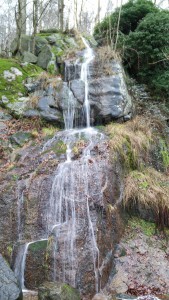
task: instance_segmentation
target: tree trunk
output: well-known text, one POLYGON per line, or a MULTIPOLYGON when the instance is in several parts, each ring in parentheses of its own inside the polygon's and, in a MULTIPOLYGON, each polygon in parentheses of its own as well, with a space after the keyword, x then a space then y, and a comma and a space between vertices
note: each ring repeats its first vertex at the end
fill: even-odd
MULTIPOLYGON (((16 12, 15 10, 15 16, 17 31, 17 48, 14 54, 19 54, 20 56, 21 52, 21 34, 24 33, 25 33, 23 28, 22 27, 24 22, 23 19, 24 14, 23 13, 23 2, 22 0, 18 0, 18 7, 16 12)), ((26 22, 26 17, 25 19, 25 24, 26 22)), ((26 5, 25 8, 26 10, 26 5)), ((26 2, 25 0, 24 2, 26 2)))
POLYGON ((59 12, 59 26, 62 32, 64 29, 64 0, 59 0, 58 4, 59 12))
POLYGON ((35 37, 37 33, 38 25, 38 12, 39 4, 39 0, 33 0, 33 42, 32 47, 32 51, 35 55, 35 37))
POLYGON ((100 0, 98 0, 98 9, 97 18, 97 22, 100 23, 100 11, 101 9, 100 0))
POLYGON ((75 24, 74 22, 74 26, 77 30, 78 27, 78 23, 77 12, 77 0, 74 0, 74 20, 75 24))

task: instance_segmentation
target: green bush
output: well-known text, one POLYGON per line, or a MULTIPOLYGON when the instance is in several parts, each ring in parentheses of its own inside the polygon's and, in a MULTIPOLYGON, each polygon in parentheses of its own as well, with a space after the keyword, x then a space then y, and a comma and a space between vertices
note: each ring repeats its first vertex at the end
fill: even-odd
POLYGON ((124 56, 128 69, 132 75, 136 76, 141 82, 149 83, 149 86, 153 88, 156 92, 161 93, 166 93, 169 97, 169 84, 168 86, 169 72, 168 70, 169 66, 169 12, 164 10, 154 13, 148 14, 140 23, 136 29, 135 32, 131 32, 125 42, 125 52, 124 56))
MULTIPOLYGON (((130 31, 134 31, 138 25, 139 23, 148 13, 158 11, 158 10, 152 2, 153 1, 145 0, 129 0, 127 3, 122 6, 121 13, 119 28, 120 32, 126 35, 130 33, 130 31)), ((96 40, 100 43, 109 42, 111 38, 114 41, 116 34, 117 24, 119 12, 119 8, 117 9, 116 9, 114 13, 107 17, 99 24, 97 24, 94 30, 94 36, 96 40)))

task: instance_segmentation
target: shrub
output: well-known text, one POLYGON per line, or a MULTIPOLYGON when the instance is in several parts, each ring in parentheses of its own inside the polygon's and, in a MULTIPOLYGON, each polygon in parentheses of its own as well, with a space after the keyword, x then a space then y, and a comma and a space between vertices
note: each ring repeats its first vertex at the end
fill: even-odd
MULTIPOLYGON (((119 29, 124 35, 129 34, 130 31, 134 31, 138 25, 139 23, 148 13, 158 11, 158 10, 152 2, 153 1, 145 0, 129 0, 127 3, 122 6, 120 20, 119 29)), ((110 39, 114 39, 117 26, 117 22, 119 13, 119 8, 117 8, 114 13, 113 13, 109 16, 105 18, 104 19, 101 23, 97 24, 94 30, 94 36, 96 40, 100 43, 102 43, 106 41, 110 41, 110 39)))
POLYGON ((125 52, 124 58, 128 68, 131 74, 135 76, 142 82, 148 83, 156 92, 165 94, 169 95, 169 89, 168 82, 169 74, 168 70, 169 64, 169 12, 164 10, 154 13, 148 14, 144 19, 138 26, 135 32, 130 33, 126 41, 125 52))

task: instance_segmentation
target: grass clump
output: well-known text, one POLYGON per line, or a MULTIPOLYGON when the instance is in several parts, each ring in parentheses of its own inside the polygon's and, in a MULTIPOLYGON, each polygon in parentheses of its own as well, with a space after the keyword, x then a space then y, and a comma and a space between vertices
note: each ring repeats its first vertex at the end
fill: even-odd
POLYGON ((124 206, 128 209, 137 208, 141 206, 144 210, 150 210, 152 213, 156 223, 162 230, 165 226, 169 226, 169 197, 168 199, 169 191, 169 180, 167 175, 156 170, 154 168, 148 167, 141 171, 135 170, 130 172, 127 177, 125 181, 124 195, 123 202, 124 206))
POLYGON ((124 124, 111 124, 107 126, 106 130, 110 137, 110 148, 112 152, 115 157, 120 157, 124 165, 128 169, 136 169, 142 166, 144 160, 148 157, 151 144, 153 140, 153 136, 152 127, 151 121, 138 116, 134 119, 124 124))
POLYGON ((58 129, 52 126, 48 127, 46 127, 42 128, 42 134, 45 138, 46 137, 50 138, 54 136, 58 130, 58 129))

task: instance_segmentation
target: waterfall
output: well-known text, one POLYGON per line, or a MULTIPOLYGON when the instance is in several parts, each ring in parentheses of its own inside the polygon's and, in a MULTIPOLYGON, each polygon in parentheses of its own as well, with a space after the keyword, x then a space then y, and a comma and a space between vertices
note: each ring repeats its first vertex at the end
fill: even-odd
MULTIPOLYGON (((92 263, 89 271, 94 273, 95 279, 95 291, 99 292, 99 251, 96 236, 96 221, 93 214, 92 207, 92 199, 97 199, 96 202, 103 203, 103 191, 102 187, 105 183, 103 183, 104 163, 97 163, 97 157, 91 155, 99 143, 105 139, 104 135, 90 126, 90 105, 88 95, 88 77, 89 65, 94 58, 93 52, 86 41, 82 38, 86 48, 84 52, 84 62, 81 67, 81 78, 85 85, 85 95, 84 108, 86 120, 86 127, 81 129, 73 129, 74 117, 75 113, 71 93, 69 95, 68 109, 63 111, 63 116, 65 124, 65 129, 62 133, 58 133, 50 140, 45 144, 42 151, 46 150, 59 140, 61 139, 66 146, 66 160, 58 165, 53 175, 52 187, 49 197, 46 201, 49 201, 46 218, 47 222, 47 230, 45 238, 52 237, 53 247, 53 280, 57 280, 67 282, 76 288, 79 282, 78 273, 80 267, 78 264, 78 257, 84 253, 92 263), (83 145, 78 159, 72 159, 74 152, 74 148, 80 141, 83 145), (84 232, 85 241, 80 249, 81 254, 77 248, 77 243, 81 244, 83 237, 79 232, 84 232)), ((22 246, 15 264, 15 272, 20 282, 21 287, 25 289, 24 281, 24 277, 26 258, 27 252, 30 244, 36 242, 34 241, 22 246)))
POLYGON ((94 58, 93 50, 89 46, 85 39, 82 37, 83 42, 86 47, 84 57, 84 63, 82 64, 81 71, 81 80, 84 82, 85 86, 85 100, 84 104, 86 119, 86 123, 87 127, 90 127, 90 105, 88 95, 88 83, 89 69, 89 65, 94 58))

